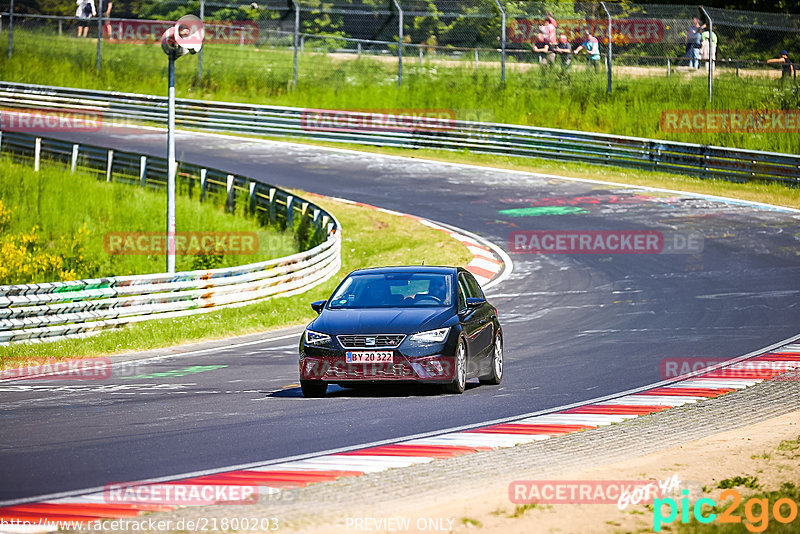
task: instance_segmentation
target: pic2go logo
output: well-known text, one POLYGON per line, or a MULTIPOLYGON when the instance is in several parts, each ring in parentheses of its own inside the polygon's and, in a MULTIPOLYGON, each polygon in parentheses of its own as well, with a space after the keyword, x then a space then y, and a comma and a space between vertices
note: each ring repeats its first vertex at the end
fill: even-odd
MULTIPOLYGON (((770 504, 768 498, 751 498, 744 503, 745 522, 744 526, 750 532, 763 532, 768 528, 770 511, 777 522, 784 524, 792 523, 798 517, 798 504, 789 498, 782 498, 775 501, 770 509, 770 504)), ((682 524, 690 523, 690 509, 696 521, 703 524, 708 524, 712 522, 742 524, 742 517, 734 514, 742 499, 740 493, 733 489, 726 489, 719 495, 722 502, 730 498, 734 499, 719 515, 710 511, 707 515, 703 515, 703 506, 717 507, 717 503, 712 498, 702 498, 697 500, 692 507, 688 498, 688 490, 683 490, 680 508, 682 524)), ((656 498, 653 503, 654 509, 654 517, 653 530, 660 533, 663 525, 671 523, 677 519, 679 510, 678 503, 672 498, 656 498), (666 517, 663 512, 666 505, 668 512, 666 517)))

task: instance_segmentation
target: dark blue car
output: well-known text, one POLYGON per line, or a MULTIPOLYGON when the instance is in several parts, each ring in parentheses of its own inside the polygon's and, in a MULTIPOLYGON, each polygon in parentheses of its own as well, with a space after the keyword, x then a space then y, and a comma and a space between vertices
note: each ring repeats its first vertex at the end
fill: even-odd
POLYGON ((503 372, 503 339, 496 308, 489 304, 475 278, 463 267, 405 266, 364 269, 351 272, 335 290, 329 300, 311 303, 319 316, 309 324, 301 339, 299 367, 301 388, 306 397, 323 397, 330 382, 345 387, 387 381, 400 381, 438 383, 448 392, 463 393, 467 379, 478 378, 482 384, 500 384, 503 372))

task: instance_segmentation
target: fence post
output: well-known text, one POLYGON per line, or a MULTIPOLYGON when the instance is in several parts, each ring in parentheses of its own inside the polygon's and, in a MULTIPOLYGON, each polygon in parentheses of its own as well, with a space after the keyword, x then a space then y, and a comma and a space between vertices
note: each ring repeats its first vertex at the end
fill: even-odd
POLYGON ((294 51, 293 76, 293 86, 297 87, 298 71, 298 48, 300 20, 300 9, 297 0, 292 0, 295 12, 295 20, 293 42, 294 51))
POLYGON ((103 0, 98 0, 96 10, 97 8, 97 41, 96 64, 96 71, 99 75, 101 68, 101 51, 103 24, 103 0))
MULTIPOLYGON (((506 13, 504 9, 499 0, 495 0, 496 5, 500 11, 501 15, 501 36, 500 34, 501 42, 501 82, 505 83, 506 76, 505 72, 506 54, 506 13)), ((477 59, 476 61, 476 67, 477 65, 477 59)))
POLYGON ((72 148, 71 167, 71 172, 74 173, 76 169, 79 155, 79 144, 73 144, 72 148))
POLYGON ((139 168, 140 185, 142 188, 146 187, 146 167, 147 157, 144 155, 140 157, 140 170, 139 168))
POLYGON ((709 24, 708 29, 709 35, 708 58, 708 94, 709 104, 713 99, 713 78, 714 62, 712 58, 715 54, 713 48, 714 42, 713 35, 714 37, 713 28, 713 22, 705 8, 701 6, 700 9, 705 17, 709 24))
POLYGON ((671 61, 669 57, 667 57, 667 77, 669 78, 671 75, 671 61))
POLYGON ((360 60, 362 52, 362 48, 361 41, 358 41, 357 44, 357 56, 360 60))
POLYGON ((612 49, 613 37, 612 30, 613 32, 612 17, 604 1, 600 3, 606 13, 608 21, 607 36, 608 41, 607 48, 607 93, 612 94, 612 49))
POLYGON ((422 66, 423 64, 423 50, 421 46, 418 49, 419 61, 419 65, 422 66))
POLYGON ((34 156, 34 172, 38 172, 40 168, 41 145, 42 137, 35 137, 34 156))
MULTIPOLYGON (((198 64, 197 77, 198 81, 202 81, 203 59, 203 47, 201 47, 198 53, 198 64)), ((204 25, 204 20, 205 2, 204 0, 200 0, 200 20, 204 25)))
POLYGON ((398 87, 402 86, 402 68, 403 46, 403 25, 404 27, 403 11, 398 1, 399 0, 393 0, 393 3, 398 12, 399 25, 398 32, 398 87))
POLYGON ((8 48, 8 57, 10 58, 12 57, 13 43, 13 32, 14 10, 14 0, 10 0, 9 17, 9 25, 8 48))

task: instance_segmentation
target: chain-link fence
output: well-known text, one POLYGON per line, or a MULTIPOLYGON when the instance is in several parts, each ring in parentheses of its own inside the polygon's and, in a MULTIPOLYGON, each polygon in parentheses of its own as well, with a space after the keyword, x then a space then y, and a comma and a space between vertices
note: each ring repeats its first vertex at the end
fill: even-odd
POLYGON ((426 69, 439 69, 438 76, 464 68, 494 70, 499 78, 530 69, 558 69, 571 72, 605 73, 612 91, 612 70, 615 76, 707 76, 710 96, 714 78, 721 75, 762 78, 766 81, 788 77, 797 82, 792 58, 800 58, 800 16, 724 10, 690 6, 637 4, 602 2, 537 2, 502 0, 267 0, 251 2, 184 0, 92 1, 94 15, 82 19, 78 3, 54 13, 34 13, 29 1, 8 1, 3 8, 0 30, 7 35, 7 53, 11 57, 15 46, 34 46, 43 39, 60 38, 64 46, 72 46, 67 39, 96 39, 97 46, 80 45, 85 54, 95 54, 97 69, 102 69, 104 50, 110 62, 120 47, 157 42, 169 23, 188 13, 200 16, 206 23, 206 42, 197 62, 197 77, 202 78, 224 65, 227 72, 261 72, 264 84, 309 82, 324 83, 325 76, 358 77, 378 85, 403 84, 403 72, 424 75, 426 69), (353 68, 352 63, 367 55, 387 68, 353 68))

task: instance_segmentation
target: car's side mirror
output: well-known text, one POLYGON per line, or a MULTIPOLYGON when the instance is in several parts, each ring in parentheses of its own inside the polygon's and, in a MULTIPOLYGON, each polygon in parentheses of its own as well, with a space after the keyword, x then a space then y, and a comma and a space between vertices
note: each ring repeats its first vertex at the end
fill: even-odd
POLYGON ((316 301, 311 303, 311 307, 316 313, 320 314, 322 311, 324 307, 327 302, 326 300, 319 300, 321 301, 316 301))
POLYGON ((466 299, 466 304, 468 308, 476 308, 481 306, 486 303, 486 299, 478 297, 479 298, 470 297, 466 299))

